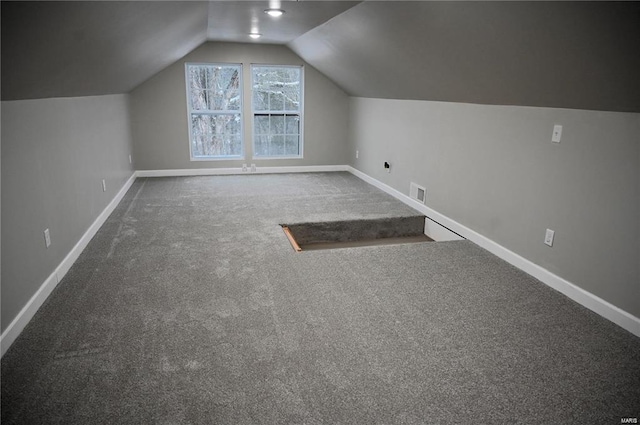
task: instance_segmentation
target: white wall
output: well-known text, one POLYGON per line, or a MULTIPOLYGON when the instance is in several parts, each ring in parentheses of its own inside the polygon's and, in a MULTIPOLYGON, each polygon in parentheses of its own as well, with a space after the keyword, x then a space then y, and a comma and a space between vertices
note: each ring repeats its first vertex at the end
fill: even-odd
POLYGON ((132 175, 134 169, 129 163, 131 144, 128 99, 127 94, 92 97, 10 101, 2 102, 2 159, 1 164, 2 204, 2 278, 1 283, 2 299, 1 324, 3 332, 69 252, 132 175), (43 230, 50 229, 52 245, 45 249, 43 230), (102 191, 102 179, 106 179, 107 192, 102 191))
POLYGON ((204 44, 183 58, 150 79, 131 92, 131 115, 136 168, 140 170, 239 167, 244 163, 254 163, 258 166, 296 166, 345 164, 346 154, 349 98, 342 90, 312 67, 308 65, 286 46, 233 43, 220 43, 210 42, 204 44), (244 86, 244 112, 245 160, 190 161, 189 142, 186 102, 185 62, 216 63, 242 63, 244 86), (304 159, 253 160, 252 156, 251 91, 246 89, 250 86, 250 64, 305 65, 304 143, 304 159))
POLYGON ((423 101, 352 98, 350 107, 350 163, 357 169, 406 194, 411 180, 427 188, 427 206, 488 238, 540 266, 639 318, 640 315, 640 114, 528 107, 479 105, 423 101), (550 143, 553 124, 564 125, 561 144, 550 143), (542 244, 546 228, 556 230, 553 248, 542 244), (388 175, 383 168, 383 161, 389 161, 393 167, 388 175), (355 159, 355 150, 359 150, 359 159, 355 159))

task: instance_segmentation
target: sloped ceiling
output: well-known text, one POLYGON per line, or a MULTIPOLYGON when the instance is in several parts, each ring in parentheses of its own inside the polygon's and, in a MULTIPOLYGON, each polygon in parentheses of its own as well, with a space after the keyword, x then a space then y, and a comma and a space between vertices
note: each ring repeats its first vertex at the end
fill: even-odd
POLYGON ((208 15, 208 4, 204 2, 100 2, 86 1, 58 2, 2 2, 2 100, 96 95, 128 92, 136 86, 189 52, 205 41, 208 15))
POLYGON ((96 95, 128 92, 152 76, 188 53, 207 40, 285 44, 360 2, 357 1, 328 1, 274 2, 286 10, 285 15, 275 20, 263 13, 274 1, 19 1, 2 1, 2 100, 96 95), (247 35, 254 28, 265 35, 259 41, 252 41, 247 35))
POLYGON ((126 93, 207 40, 250 42, 247 33, 256 29, 264 35, 258 42, 285 44, 351 94, 363 97, 432 100, 492 104, 539 106, 640 112, 640 2, 481 2, 435 1, 275 1, 288 12, 276 21, 262 13, 273 1, 144 1, 2 2, 2 100, 126 93))
POLYGON ((360 4, 293 41, 289 46, 300 56, 331 78, 351 95, 378 98, 413 99, 507 105, 518 105, 640 112, 640 2, 593 2, 395 2, 369 1, 360 4))

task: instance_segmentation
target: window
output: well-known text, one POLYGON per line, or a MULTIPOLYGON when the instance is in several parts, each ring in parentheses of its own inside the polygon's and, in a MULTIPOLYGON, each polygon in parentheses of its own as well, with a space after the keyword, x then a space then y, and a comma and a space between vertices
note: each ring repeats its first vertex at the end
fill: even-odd
POLYGON ((238 64, 186 64, 187 96, 191 160, 227 159, 243 157, 242 116, 242 66, 238 64))
POLYGON ((280 158, 284 157, 293 158, 302 158, 302 137, 303 72, 303 68, 299 66, 273 66, 253 65, 252 70, 252 84, 253 132, 254 158, 280 158))

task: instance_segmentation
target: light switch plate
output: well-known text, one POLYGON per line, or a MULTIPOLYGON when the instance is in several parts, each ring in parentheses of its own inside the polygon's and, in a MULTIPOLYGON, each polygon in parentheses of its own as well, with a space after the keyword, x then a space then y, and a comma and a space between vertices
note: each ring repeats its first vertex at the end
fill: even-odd
POLYGON ((544 242, 546 245, 551 246, 553 245, 554 236, 555 232, 553 230, 549 229, 547 229, 546 232, 544 242))
POLYGON ((560 143, 562 134, 562 125, 554 125, 552 137, 552 142, 556 143, 560 143))
POLYGON ((44 230, 45 247, 47 248, 51 245, 51 241, 50 232, 48 228, 44 230))

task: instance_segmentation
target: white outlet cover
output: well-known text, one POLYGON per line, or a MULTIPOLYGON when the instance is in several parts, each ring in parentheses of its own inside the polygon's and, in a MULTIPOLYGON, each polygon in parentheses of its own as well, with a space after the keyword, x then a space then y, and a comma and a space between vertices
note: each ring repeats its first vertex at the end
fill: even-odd
POLYGON ((562 134, 562 125, 554 125, 553 129, 552 138, 552 142, 556 143, 560 143, 562 134))
POLYGON ((554 236, 555 232, 553 230, 549 229, 547 229, 545 235, 544 243, 549 246, 552 246, 553 244, 554 236))
POLYGON ((44 232, 45 243, 45 247, 48 248, 51 244, 50 232, 49 229, 45 229, 44 232))

